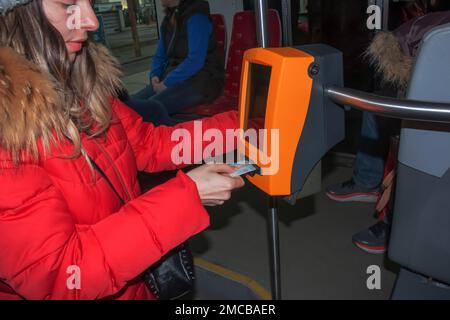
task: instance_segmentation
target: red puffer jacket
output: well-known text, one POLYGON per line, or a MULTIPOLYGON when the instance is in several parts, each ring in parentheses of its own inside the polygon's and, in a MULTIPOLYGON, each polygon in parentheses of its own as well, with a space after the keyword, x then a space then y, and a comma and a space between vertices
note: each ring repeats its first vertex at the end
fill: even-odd
MULTIPOLYGON (((0 299, 153 299, 139 275, 170 250, 207 227, 210 219, 201 203, 195 183, 181 171, 172 180, 141 195, 137 177, 138 170, 151 172, 176 169, 171 160, 171 152, 176 142, 171 142, 171 134, 174 128, 161 127, 155 128, 152 124, 144 123, 138 115, 116 99, 112 104, 115 119, 104 138, 91 139, 82 134, 82 144, 87 153, 104 171, 127 204, 122 207, 120 201, 99 173, 94 178, 86 160, 83 156, 73 159, 49 156, 38 163, 14 165, 4 147, 0 148, 0 299), (80 275, 79 290, 70 285, 74 269, 80 275)), ((237 113, 231 112, 203 121, 203 128, 235 128, 237 124, 237 113)), ((8 104, 0 98, 0 120, 4 121, 3 113, 8 104)), ((185 128, 192 133, 194 123, 185 123, 175 128, 185 128)), ((60 146, 65 151, 70 151, 70 145, 60 146)))

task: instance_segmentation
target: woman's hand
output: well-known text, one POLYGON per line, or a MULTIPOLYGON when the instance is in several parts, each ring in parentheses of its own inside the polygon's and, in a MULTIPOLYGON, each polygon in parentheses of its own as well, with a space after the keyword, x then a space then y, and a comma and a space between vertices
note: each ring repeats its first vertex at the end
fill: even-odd
POLYGON ((196 183, 200 198, 205 206, 215 206, 225 204, 223 203, 231 198, 231 192, 235 189, 243 187, 245 183, 241 177, 230 177, 229 174, 233 173, 237 169, 225 164, 218 165, 213 164, 209 165, 204 165, 193 170, 186 174, 196 183))

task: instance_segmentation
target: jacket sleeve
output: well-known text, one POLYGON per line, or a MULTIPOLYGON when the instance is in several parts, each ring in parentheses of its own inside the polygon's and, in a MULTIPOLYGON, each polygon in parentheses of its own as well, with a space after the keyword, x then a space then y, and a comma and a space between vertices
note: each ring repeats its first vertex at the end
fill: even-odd
POLYGON ((124 127, 136 157, 138 170, 140 171, 155 172, 178 169, 187 165, 200 163, 203 159, 204 151, 214 141, 208 141, 206 133, 220 133, 223 137, 220 150, 215 150, 224 152, 211 152, 214 157, 235 150, 237 145, 235 132, 238 127, 238 115, 236 111, 232 111, 224 113, 199 121, 192 121, 183 123, 172 127, 160 126, 155 128, 152 123, 144 122, 136 112, 118 100, 113 100, 113 106, 114 112, 118 117, 124 127), (179 161, 175 161, 180 152, 176 150, 182 146, 185 146, 184 150, 191 153, 187 156, 183 155, 184 159, 192 160, 192 162, 179 164, 179 161))
POLYGON ((52 183, 46 172, 41 167, 33 165, 24 165, 18 168, 0 168, 0 279, 5 282, 21 296, 28 299, 98 299, 116 294, 131 280, 135 278, 166 253, 193 235, 205 229, 209 223, 209 217, 202 205, 194 182, 180 171, 177 177, 128 203, 116 213, 94 225, 84 225, 76 224, 61 193, 52 183), (80 277, 79 289, 70 286, 75 269, 80 277), (177 199, 175 207, 173 199, 177 199))

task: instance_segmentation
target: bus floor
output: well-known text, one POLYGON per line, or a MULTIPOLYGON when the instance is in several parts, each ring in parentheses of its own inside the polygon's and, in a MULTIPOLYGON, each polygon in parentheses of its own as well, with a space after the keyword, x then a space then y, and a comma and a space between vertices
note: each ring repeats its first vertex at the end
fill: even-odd
MULTIPOLYGON (((356 203, 339 203, 328 199, 323 191, 321 193, 298 201, 294 207, 281 200, 279 208, 280 228, 282 287, 282 298, 287 300, 302 299, 389 299, 400 268, 385 255, 372 255, 364 252, 354 246, 351 240, 352 235, 376 222, 374 215, 374 204, 356 203), (367 283, 373 272, 367 269, 372 266, 380 266, 381 289, 368 289, 367 283)), ((256 281, 270 291, 270 271, 267 229, 268 205, 267 196, 248 183, 245 188, 234 194, 232 200, 223 206, 209 209, 211 217, 211 227, 205 232, 191 239, 191 247, 195 255, 199 257, 249 277, 256 281)), ((322 189, 333 183, 348 179, 351 175, 351 168, 337 167, 324 172, 322 184, 322 189)))

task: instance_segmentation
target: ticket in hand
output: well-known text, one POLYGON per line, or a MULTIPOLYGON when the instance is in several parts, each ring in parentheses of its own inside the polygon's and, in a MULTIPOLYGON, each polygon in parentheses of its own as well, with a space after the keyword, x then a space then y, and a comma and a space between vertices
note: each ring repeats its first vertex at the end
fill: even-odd
POLYGON ((230 174, 231 177, 236 177, 241 176, 252 173, 257 171, 257 169, 254 165, 248 164, 250 165, 242 165, 236 164, 238 165, 230 165, 232 166, 240 168, 236 171, 230 174))

